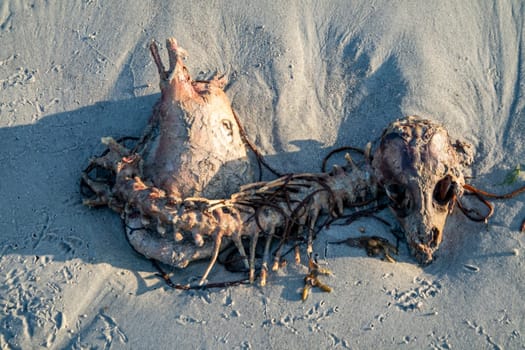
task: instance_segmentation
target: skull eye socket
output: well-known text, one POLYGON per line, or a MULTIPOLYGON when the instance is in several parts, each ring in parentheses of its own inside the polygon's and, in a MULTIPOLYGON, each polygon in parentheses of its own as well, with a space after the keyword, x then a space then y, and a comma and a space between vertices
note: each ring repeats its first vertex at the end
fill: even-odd
POLYGON ((406 192, 406 187, 402 185, 393 183, 395 184, 390 184, 385 186, 385 190, 387 195, 390 200, 390 206, 395 210, 397 217, 405 217, 409 214, 410 204, 410 199, 406 192))
POLYGON ((390 184, 384 187, 388 196, 394 203, 402 203, 405 197, 406 191, 405 187, 401 185, 397 184, 390 184))
POLYGON ((434 200, 440 205, 445 205, 451 201, 455 195, 456 191, 456 184, 452 180, 452 176, 448 175, 438 182, 435 187, 433 195, 434 200))

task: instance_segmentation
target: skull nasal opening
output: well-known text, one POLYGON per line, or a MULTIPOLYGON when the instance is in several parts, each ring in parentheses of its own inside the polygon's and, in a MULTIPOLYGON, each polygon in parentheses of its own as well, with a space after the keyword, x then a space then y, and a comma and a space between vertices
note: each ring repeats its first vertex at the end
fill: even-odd
POLYGON ((437 248, 441 241, 441 231, 436 227, 432 227, 431 231, 430 232, 430 239, 428 243, 429 247, 432 248, 437 248))

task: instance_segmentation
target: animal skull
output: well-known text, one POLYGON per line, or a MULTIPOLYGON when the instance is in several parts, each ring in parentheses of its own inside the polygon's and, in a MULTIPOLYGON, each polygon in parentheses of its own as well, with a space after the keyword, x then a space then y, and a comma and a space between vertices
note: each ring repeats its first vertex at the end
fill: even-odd
POLYGON ((433 259, 433 254, 438 248, 442 240, 442 233, 448 215, 453 209, 456 197, 462 196, 464 183, 463 166, 472 163, 472 153, 469 145, 458 141, 453 145, 447 132, 441 125, 414 116, 394 121, 383 133, 379 145, 374 155, 372 165, 378 182, 384 189, 390 201, 390 206, 405 232, 411 252, 421 264, 429 264, 433 259))

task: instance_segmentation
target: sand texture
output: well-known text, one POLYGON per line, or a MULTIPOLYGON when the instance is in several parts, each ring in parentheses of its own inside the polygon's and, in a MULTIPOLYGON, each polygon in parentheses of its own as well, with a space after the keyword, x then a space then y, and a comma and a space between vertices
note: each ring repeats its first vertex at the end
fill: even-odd
MULTIPOLYGON (((525 168, 525 7, 522 1, 254 1, 137 1, 38 1, 0 0, 0 349, 299 349, 322 348, 359 349, 377 348, 436 349, 523 349, 525 345, 525 234, 518 231, 525 214, 525 196, 496 203, 495 213, 488 224, 473 223, 456 211, 448 221, 437 261, 427 267, 418 266, 403 243, 395 264, 369 257, 359 249, 325 242, 360 235, 359 229, 394 240, 387 228, 375 220, 365 219, 348 226, 334 226, 320 234, 314 246, 322 264, 335 273, 323 280, 335 289, 331 294, 314 291, 304 304, 299 298, 306 267, 296 265, 289 255, 287 267, 269 276, 268 285, 185 292, 171 290, 158 278, 152 264, 134 252, 127 243, 119 216, 107 209, 95 210, 82 206, 78 179, 89 158, 103 150, 100 137, 140 135, 159 96, 157 71, 147 49, 151 39, 158 39, 165 57, 164 40, 172 35, 190 54, 187 65, 194 77, 209 78, 217 70, 231 77, 227 92, 250 137, 272 165, 282 172, 319 171, 323 156, 335 147, 350 145, 361 147, 377 138, 389 122, 412 113, 444 123, 451 135, 473 143, 476 154, 469 181, 482 189, 503 193, 525 182, 522 176, 512 185, 503 185, 506 175, 520 164, 525 168)), ((174 279, 181 284, 198 279, 205 269, 205 263, 174 271, 174 279)), ((209 278, 218 281, 239 278, 218 266, 209 278)), ((393 222, 393 216, 386 210, 379 215, 393 222)))

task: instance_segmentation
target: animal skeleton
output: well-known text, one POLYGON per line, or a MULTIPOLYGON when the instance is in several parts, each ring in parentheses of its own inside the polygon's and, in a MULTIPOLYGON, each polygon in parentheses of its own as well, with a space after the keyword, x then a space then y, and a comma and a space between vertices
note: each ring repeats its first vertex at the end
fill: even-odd
MULTIPOLYGON (((287 242, 306 242, 310 273, 305 280, 304 299, 313 285, 329 291, 317 278, 318 274, 328 273, 316 264, 312 257, 316 226, 321 213, 334 218, 342 214, 345 206, 362 206, 387 197, 392 210, 405 232, 407 241, 413 255, 422 264, 430 263, 443 238, 443 228, 448 215, 464 193, 464 188, 475 193, 475 188, 465 185, 464 168, 472 163, 473 153, 469 145, 459 141, 452 142, 446 130, 439 124, 413 116, 395 121, 385 129, 374 153, 369 146, 365 152, 365 163, 359 168, 348 155, 346 166, 337 166, 329 173, 289 174, 267 182, 253 182, 253 174, 241 128, 223 90, 226 80, 220 76, 208 81, 192 81, 182 60, 187 55, 173 39, 168 39, 169 69, 165 70, 155 43, 149 46, 160 76, 161 97, 143 135, 134 148, 129 148, 111 138, 102 138, 108 149, 102 156, 93 158, 82 175, 82 186, 89 189, 83 204, 90 206, 107 206, 119 213, 125 222, 127 239, 137 251, 150 259, 181 268, 196 260, 209 259, 209 264, 200 281, 201 285, 205 282, 221 251, 233 243, 249 273, 249 282, 255 281, 255 254, 257 245, 262 244, 264 248, 260 277, 261 285, 265 285, 270 263, 272 242, 280 243, 273 257, 272 270, 279 268, 283 245, 287 242), (245 250, 243 239, 250 239, 249 252, 245 250)), ((358 244, 384 250, 386 257, 394 248, 384 241, 376 239, 358 244)))

